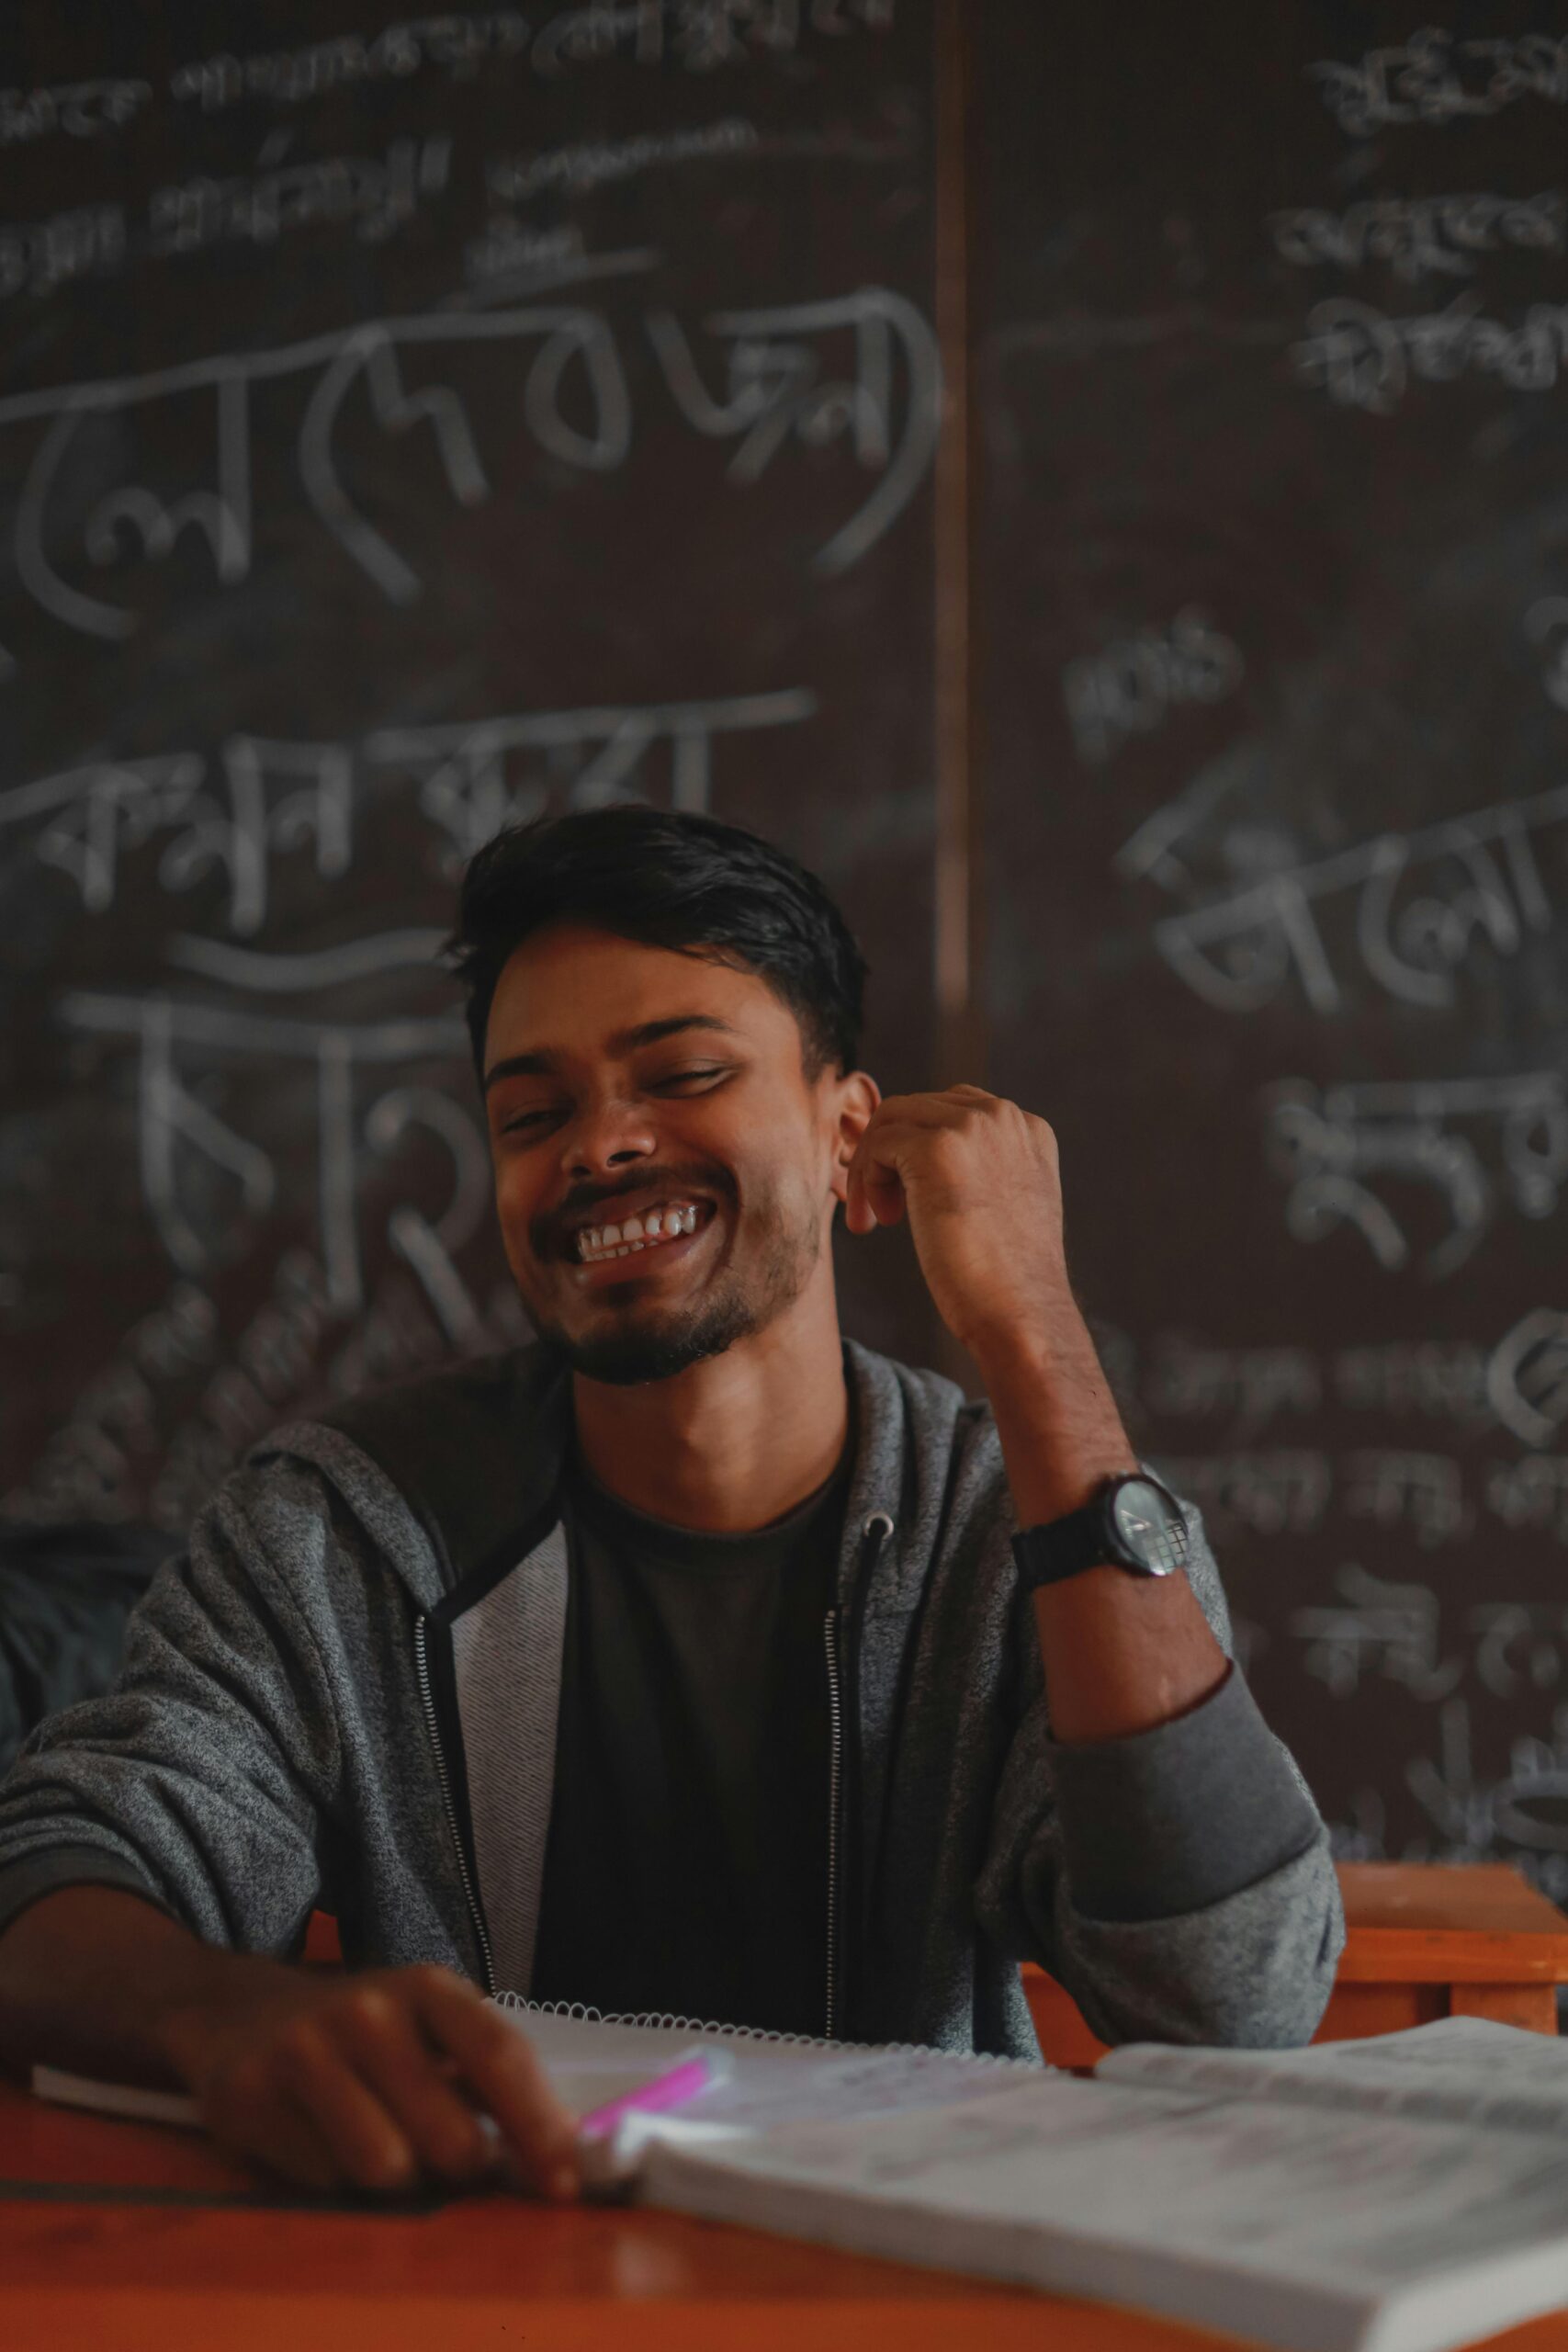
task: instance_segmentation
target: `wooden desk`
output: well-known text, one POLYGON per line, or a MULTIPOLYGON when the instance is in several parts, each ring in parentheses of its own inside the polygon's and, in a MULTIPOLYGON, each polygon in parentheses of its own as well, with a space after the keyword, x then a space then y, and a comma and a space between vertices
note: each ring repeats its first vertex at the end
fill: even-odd
MULTIPOLYGON (((626 2209, 547 2210, 501 2197, 469 2198, 421 2212, 367 2212, 267 2202, 252 2179, 192 2135, 53 2110, 0 2082, 0 2341, 8 2352, 1235 2352, 1235 2341, 1129 2312, 832 2253, 742 2230, 626 2209)), ((1568 2311, 1493 2338, 1495 2352, 1568 2352, 1568 2311)))
MULTIPOLYGON (((383 2213, 197 2199, 254 2199, 255 2182, 191 2135, 54 2110, 0 2083, 0 2341, 11 2352, 1035 2352, 1048 2332, 1053 2352, 1218 2352, 1220 2338, 1115 2311, 832 2253, 745 2231, 628 2209, 544 2210, 507 2197, 469 2198, 418 2213, 383 2213), (27 2202, 16 2184, 43 2185, 27 2202)), ((1535 2352, 1568 2352, 1565 2326, 1535 2352)))
MULTIPOLYGON (((1316 2041, 1345 2040, 1406 2028, 1449 2015, 1482 2016, 1551 2034, 1557 2031, 1555 1987, 1568 1983, 1568 1918, 1510 1867, 1347 1863, 1338 1866, 1348 1937, 1316 2041)), ((1025 1968, 1026 1987, 1043 2052, 1056 2064, 1091 2065, 1104 2051, 1066 1994, 1041 1970, 1025 1968)))

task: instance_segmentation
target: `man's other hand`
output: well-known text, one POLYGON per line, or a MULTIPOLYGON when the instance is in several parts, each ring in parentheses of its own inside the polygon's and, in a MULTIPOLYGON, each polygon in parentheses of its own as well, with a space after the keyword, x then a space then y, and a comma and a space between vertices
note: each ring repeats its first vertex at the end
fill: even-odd
POLYGON ((193 2093, 213 2138, 229 2150, 308 2188, 396 2194, 432 2185, 459 2186, 503 2179, 553 2199, 570 2199, 579 2188, 573 2121, 554 2098, 529 2043, 473 1985, 445 1969, 430 1965, 330 1976, 267 1961, 231 1959, 186 2000, 165 2014, 159 2038, 175 2072, 193 2093))

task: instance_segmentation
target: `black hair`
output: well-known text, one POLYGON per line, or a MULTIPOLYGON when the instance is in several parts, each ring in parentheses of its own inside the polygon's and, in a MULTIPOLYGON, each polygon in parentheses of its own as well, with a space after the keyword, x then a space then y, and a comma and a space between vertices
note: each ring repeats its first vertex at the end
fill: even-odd
POLYGON ((538 820, 502 831, 473 856, 461 884, 457 927, 446 949, 467 992, 466 1013, 477 1070, 482 1082, 485 1028, 501 972, 516 947, 546 926, 572 922, 649 945, 737 965, 753 971, 794 1013, 800 1027, 804 1072, 811 1083, 829 1063, 840 1076, 857 1067, 867 966, 844 920, 820 880, 784 853, 749 830, 701 815, 626 804, 538 820))

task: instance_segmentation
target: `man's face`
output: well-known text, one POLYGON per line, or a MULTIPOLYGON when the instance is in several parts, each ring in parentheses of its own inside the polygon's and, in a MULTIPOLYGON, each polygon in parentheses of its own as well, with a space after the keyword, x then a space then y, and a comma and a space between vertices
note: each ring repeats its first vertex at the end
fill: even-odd
POLYGON ((796 1019, 755 974, 563 923, 534 935, 505 965, 490 1012, 485 1050, 486 1093, 499 1218, 509 1264, 539 1337, 561 1350, 575 1373, 618 1385, 669 1377, 764 1329, 831 1268, 825 1250, 835 1191, 841 1193, 841 1104, 864 1080, 806 1080, 796 1019))

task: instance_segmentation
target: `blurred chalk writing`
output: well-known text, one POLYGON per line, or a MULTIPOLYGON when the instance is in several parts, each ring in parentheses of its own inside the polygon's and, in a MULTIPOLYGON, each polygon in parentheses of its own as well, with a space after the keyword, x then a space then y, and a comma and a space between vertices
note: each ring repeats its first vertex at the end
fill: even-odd
POLYGON ((1399 407, 1415 383, 1447 383, 1471 374, 1491 377, 1513 390, 1541 393, 1555 390, 1568 368, 1568 304, 1533 303, 1520 322, 1511 324, 1484 316, 1478 298, 1466 292, 1439 312, 1395 317, 1354 299, 1336 298, 1315 305, 1308 317, 1309 337, 1292 346, 1291 359, 1302 381, 1324 390, 1333 404, 1387 416, 1399 407))
POLYGON ((1338 1603, 1294 1611, 1289 1621, 1289 1632, 1307 1645, 1303 1658, 1304 1670, 1323 1681, 1337 1699, 1352 1696, 1367 1674, 1375 1672, 1430 1702, 1451 1693, 1465 1671, 1465 1660, 1438 1657, 1438 1604, 1434 1595, 1422 1586, 1381 1581, 1353 1563, 1337 1571, 1338 1603))
POLYGON ((336 156, 288 164, 259 174, 220 180, 206 176, 155 189, 147 200, 144 217, 133 219, 123 203, 98 204, 60 212, 39 221, 0 224, 0 300, 22 295, 45 296, 78 278, 117 276, 142 262, 164 261, 230 244, 271 247, 294 232, 330 226, 350 229, 362 243, 381 243, 447 190, 452 142, 445 136, 391 141, 382 156, 336 156))
MULTIPOLYGON (((592 5, 528 15, 514 9, 452 14, 393 24, 377 34, 346 33, 289 51, 237 55, 225 51, 174 68, 165 85, 170 101, 210 115, 255 99, 293 107, 344 89, 431 73, 463 81, 515 59, 551 77, 589 66, 626 60, 652 70, 672 62, 696 74, 751 63, 761 55, 790 56, 810 39, 891 30, 897 0, 628 0, 628 5, 592 5)), ((0 90, 0 146, 49 138, 96 140, 127 127, 159 101, 152 81, 118 77, 0 90)))
POLYGON ((1568 597, 1552 595, 1538 599, 1524 615, 1524 629, 1530 643, 1545 648, 1548 657, 1540 679, 1547 696, 1559 709, 1568 710, 1568 597))
POLYGON ((1361 1235, 1374 1261, 1386 1271, 1401 1271, 1412 1261, 1411 1241, 1394 1213, 1367 1180, 1381 1179, 1427 1187, 1439 1196, 1450 1229, 1421 1259, 1422 1271, 1433 1280, 1453 1274, 1483 1242, 1505 1201, 1528 1218, 1552 1216, 1568 1175, 1568 1083, 1560 1070, 1545 1069, 1507 1078, 1339 1084, 1321 1090, 1301 1080, 1280 1081, 1264 1098, 1269 1156, 1290 1184, 1284 1216, 1292 1238, 1311 1242, 1348 1223, 1361 1235), (1494 1170, 1485 1167, 1481 1142, 1462 1131, 1475 1125, 1501 1165, 1494 1170))
POLYGON ((1415 32, 1401 45, 1371 50, 1354 63, 1314 60, 1306 70, 1342 131, 1363 139, 1396 124, 1416 123, 1438 128, 1467 117, 1487 117, 1530 97, 1558 106, 1568 105, 1568 38, 1530 32, 1515 38, 1482 37, 1457 40, 1446 30, 1430 27, 1415 32))
POLYGON ((1148 627, 1095 654, 1075 658, 1062 672, 1063 695, 1078 755, 1092 764, 1104 764, 1130 737, 1155 731, 1172 710, 1185 705, 1216 703, 1236 690, 1246 673, 1240 649, 1200 611, 1189 607, 1166 627, 1148 627))
POLYGON ((1399 279, 1414 284, 1430 276, 1472 276, 1478 255, 1511 249, 1562 254, 1568 236, 1568 198, 1562 190, 1548 190, 1528 199, 1482 193, 1416 198, 1382 198, 1359 201, 1337 213, 1312 206, 1282 209, 1269 216, 1276 251, 1283 260, 1298 267, 1336 266, 1348 271, 1384 263, 1399 279))

